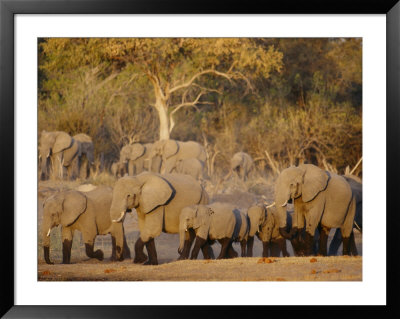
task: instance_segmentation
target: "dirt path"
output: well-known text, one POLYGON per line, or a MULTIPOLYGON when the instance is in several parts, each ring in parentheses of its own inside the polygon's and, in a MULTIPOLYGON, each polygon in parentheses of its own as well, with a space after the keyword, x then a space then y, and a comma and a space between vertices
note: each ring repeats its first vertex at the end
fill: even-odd
POLYGON ((106 261, 100 262, 93 260, 89 260, 74 264, 66 265, 59 264, 51 265, 40 263, 38 267, 38 280, 43 281, 362 281, 362 257, 355 257, 337 256, 335 257, 307 257, 267 258, 254 257, 250 258, 239 258, 228 260, 199 260, 193 261, 189 260, 168 262, 157 266, 146 266, 133 264, 131 259, 120 263, 106 261))

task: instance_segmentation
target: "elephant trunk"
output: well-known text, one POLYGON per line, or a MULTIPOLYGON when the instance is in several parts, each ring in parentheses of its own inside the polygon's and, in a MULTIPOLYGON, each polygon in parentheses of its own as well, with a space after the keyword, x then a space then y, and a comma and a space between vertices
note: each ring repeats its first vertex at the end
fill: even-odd
POLYGON ((127 208, 126 205, 120 203, 124 203, 124 201, 122 200, 118 200, 118 198, 113 197, 113 198, 110 210, 110 215, 112 222, 123 222, 127 208))
POLYGON ((178 250, 178 252, 180 255, 183 251, 185 239, 186 233, 186 224, 183 222, 181 222, 179 227, 180 243, 178 250))
POLYGON ((47 264, 52 264, 51 260, 50 259, 50 234, 51 228, 49 223, 43 223, 42 228, 42 247, 43 245, 44 258, 47 264))

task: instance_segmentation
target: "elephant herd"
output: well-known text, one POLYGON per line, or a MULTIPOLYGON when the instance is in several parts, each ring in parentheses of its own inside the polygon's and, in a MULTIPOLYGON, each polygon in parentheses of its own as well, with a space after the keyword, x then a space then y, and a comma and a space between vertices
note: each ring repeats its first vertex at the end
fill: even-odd
POLYGON ((92 139, 87 135, 82 133, 72 136, 65 132, 59 131, 48 132, 46 131, 42 131, 40 139, 39 152, 39 177, 41 180, 50 179, 64 179, 64 177, 71 179, 80 178, 85 179, 89 176, 91 167, 94 165, 94 147, 92 139))
POLYGON ((240 242, 241 257, 252 257, 254 239, 256 235, 263 244, 263 256, 289 256, 286 247, 286 240, 290 241, 296 255, 328 255, 327 242, 329 231, 333 228, 338 229, 330 245, 330 254, 336 255, 339 246, 343 241, 343 255, 357 255, 353 230, 354 227, 361 231, 362 223, 362 189, 361 180, 351 176, 340 176, 321 169, 311 164, 303 164, 296 167, 292 166, 282 171, 275 185, 275 203, 268 205, 264 203, 255 203, 246 209, 224 202, 211 202, 206 191, 199 181, 189 175, 175 172, 177 163, 189 159, 188 155, 175 156, 178 152, 174 149, 186 149, 185 154, 190 154, 200 161, 205 159, 204 149, 198 147, 195 142, 180 142, 172 141, 159 144, 171 145, 172 150, 159 152, 157 142, 150 147, 147 168, 152 166, 154 162, 150 154, 159 156, 165 171, 161 174, 147 171, 139 172, 146 162, 128 164, 134 176, 126 175, 118 179, 113 187, 99 187, 91 192, 83 193, 73 190, 63 191, 48 197, 44 202, 44 215, 42 232, 45 261, 51 263, 49 256, 49 236, 51 228, 62 224, 63 263, 70 263, 72 234, 74 230, 81 230, 88 256, 102 260, 104 254, 99 250, 93 252, 93 246, 96 235, 111 234, 112 240, 112 260, 121 260, 131 257, 125 238, 123 224, 126 213, 136 211, 140 234, 134 245, 134 263, 157 265, 158 261, 154 239, 162 233, 179 234, 178 259, 197 259, 200 249, 205 259, 214 257, 212 246, 217 240, 222 246, 217 258, 233 258, 239 256, 232 246, 233 242, 240 242), (288 211, 288 203, 293 204, 293 212, 288 211), (143 252, 146 246, 147 255, 143 252))

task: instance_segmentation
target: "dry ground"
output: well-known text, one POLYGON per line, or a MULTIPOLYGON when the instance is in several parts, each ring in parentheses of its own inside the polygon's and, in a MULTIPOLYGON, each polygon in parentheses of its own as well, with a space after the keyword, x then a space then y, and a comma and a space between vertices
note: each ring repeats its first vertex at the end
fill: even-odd
POLYGON ((118 263, 116 262, 88 260, 83 262, 67 265, 57 264, 53 265, 39 264, 38 271, 38 280, 45 281, 362 281, 362 257, 349 257, 337 256, 335 257, 310 257, 262 258, 258 257, 246 258, 239 258, 227 260, 194 260, 176 261, 155 266, 146 266, 133 264, 131 260, 118 263))

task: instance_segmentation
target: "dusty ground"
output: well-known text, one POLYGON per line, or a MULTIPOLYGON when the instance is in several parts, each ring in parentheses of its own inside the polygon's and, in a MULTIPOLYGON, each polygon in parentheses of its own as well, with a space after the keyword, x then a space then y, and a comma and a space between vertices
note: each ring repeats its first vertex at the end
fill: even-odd
MULTIPOLYGON (((309 257, 295 257, 263 259, 259 257, 262 253, 262 247, 259 240, 255 239, 253 252, 256 257, 206 261, 202 259, 194 261, 176 261, 178 257, 179 234, 162 234, 155 240, 159 264, 158 266, 146 266, 133 264, 131 259, 120 262, 113 262, 109 261, 111 254, 111 235, 96 237, 95 249, 102 249, 105 257, 104 261, 90 260, 86 256, 81 234, 76 231, 73 241, 71 260, 72 264, 68 265, 60 264, 62 260, 61 243, 61 232, 59 228, 51 231, 51 239, 50 258, 56 264, 50 265, 44 263, 40 236, 38 240, 38 280, 43 281, 362 281, 362 257, 315 257, 316 261, 309 257)), ((266 186, 256 185, 258 190, 246 192, 237 190, 225 191, 212 196, 212 200, 232 202, 242 207, 248 207, 259 197, 259 193, 267 194, 267 201, 273 197, 266 186)), ((39 184, 38 205, 38 231, 42 220, 42 201, 56 189, 82 187, 78 182, 72 182, 55 184, 51 182, 45 182, 39 184)), ((124 224, 128 245, 132 253, 134 244, 139 235, 136 214, 132 213, 126 216, 124 224)), ((361 234, 355 231, 357 250, 362 256, 362 247, 361 234)), ((221 246, 217 243, 213 245, 214 254, 218 255, 221 246)), ((287 241, 289 255, 294 256, 290 242, 287 241)), ((234 249, 240 253, 239 244, 234 244, 234 249)), ((339 252, 343 251, 340 246, 339 252)))
POLYGON ((246 258, 239 258, 228 260, 194 260, 176 261, 155 266, 146 266, 133 264, 131 260, 118 263, 116 262, 87 260, 79 263, 67 265, 55 264, 56 265, 39 264, 38 271, 38 279, 45 281, 362 281, 362 257, 338 257, 307 257, 263 258, 258 257, 246 258))

